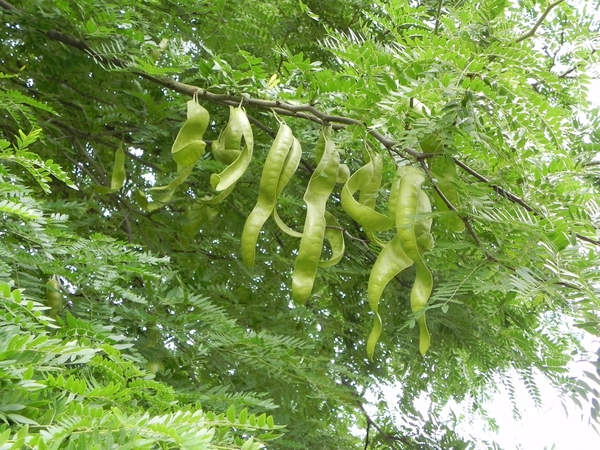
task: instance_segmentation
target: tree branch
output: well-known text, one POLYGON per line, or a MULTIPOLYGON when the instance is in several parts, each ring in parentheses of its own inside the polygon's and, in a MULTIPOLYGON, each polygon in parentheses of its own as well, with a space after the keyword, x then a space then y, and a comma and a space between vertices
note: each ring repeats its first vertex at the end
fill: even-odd
POLYGON ((514 41, 517 43, 521 42, 524 40, 534 36, 536 32, 552 9, 561 4, 565 0, 557 0, 550 4, 542 14, 534 25, 530 30, 519 37, 514 41))
MULTIPOLYGON (((521 206, 523 208, 538 217, 545 219, 548 219, 541 211, 537 210, 531 206, 524 200, 501 187, 494 184, 484 176, 480 174, 466 164, 455 158, 453 158, 456 164, 468 173, 480 181, 487 184, 498 194, 504 197, 510 201, 521 206)), ((575 232, 575 236, 579 239, 595 245, 600 246, 600 240, 594 239, 575 232)))
MULTIPOLYGON (((132 73, 179 93, 191 97, 195 95, 213 103, 231 106, 249 106, 273 111, 281 115, 290 116, 312 121, 321 125, 335 123, 346 125, 355 125, 365 127, 368 133, 381 143, 385 147, 398 154, 404 153, 418 159, 423 159, 433 156, 433 154, 423 153, 409 147, 402 148, 400 143, 383 135, 360 120, 341 116, 329 115, 310 105, 299 104, 295 105, 280 101, 254 99, 242 96, 223 94, 216 94, 197 87, 176 81, 170 78, 153 76, 131 67, 130 62, 117 58, 108 58, 93 50, 86 42, 55 30, 48 30, 45 35, 49 38, 82 51, 101 63, 106 65, 124 69, 129 67, 132 73)), ((20 11, 5 1, 0 0, 0 7, 15 12, 20 11)))
MULTIPOLYGON (((197 96, 213 103, 230 106, 236 106, 243 105, 273 111, 281 115, 295 117, 315 122, 322 125, 333 123, 360 126, 366 128, 367 132, 389 150, 401 156, 408 155, 420 161, 434 156, 434 153, 423 153, 409 147, 402 147, 401 143, 385 136, 362 121, 342 116, 329 115, 310 105, 302 104, 294 105, 280 101, 254 99, 243 96, 213 93, 195 86, 179 82, 170 78, 153 76, 130 67, 130 63, 117 58, 108 58, 95 52, 88 44, 72 36, 67 35, 55 30, 50 30, 45 34, 48 38, 58 41, 84 52, 101 62, 121 68, 130 68, 132 73, 176 92, 190 97, 197 96)), ((512 202, 518 204, 528 211, 540 217, 545 218, 544 214, 527 204, 524 200, 504 189, 492 183, 486 178, 455 158, 456 164, 476 178, 492 187, 492 189, 512 202)), ((516 39, 516 42, 520 42, 534 35, 550 11, 565 0, 556 0, 547 7, 531 30, 516 39)), ((12 12, 21 14, 19 10, 4 0, 0 0, 0 7, 12 12)), ((577 238, 593 244, 600 246, 600 241, 576 233, 577 238)))

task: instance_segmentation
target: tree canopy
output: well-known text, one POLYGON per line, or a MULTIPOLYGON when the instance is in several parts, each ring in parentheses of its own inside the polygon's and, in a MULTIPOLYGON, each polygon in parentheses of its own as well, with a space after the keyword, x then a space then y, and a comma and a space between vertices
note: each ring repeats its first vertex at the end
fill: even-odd
POLYGON ((524 385, 534 402, 542 403, 537 380, 548 379, 566 403, 578 404, 596 427, 599 416, 600 355, 583 344, 600 335, 600 183, 600 113, 589 101, 589 81, 598 74, 598 2, 477 1, 304 0, 126 1, 0 1, 0 384, 0 448, 139 448, 346 449, 499 448, 497 443, 457 432, 457 426, 478 417, 488 421, 487 399, 505 389, 518 413, 517 387, 524 385), (573 361, 588 361, 581 378, 568 373, 573 361), (462 412, 448 416, 448 405, 458 402, 462 412))

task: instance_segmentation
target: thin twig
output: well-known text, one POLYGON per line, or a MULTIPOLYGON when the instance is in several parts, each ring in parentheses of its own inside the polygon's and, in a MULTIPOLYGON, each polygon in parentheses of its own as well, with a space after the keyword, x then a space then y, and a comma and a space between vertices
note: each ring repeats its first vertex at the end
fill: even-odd
MULTIPOLYGON (((282 115, 290 116, 312 121, 323 125, 333 123, 366 127, 366 131, 390 151, 403 156, 402 153, 413 157, 420 161, 435 156, 430 153, 423 153, 409 147, 402 147, 401 143, 383 135, 364 122, 359 120, 342 116, 329 115, 310 105, 301 104, 295 105, 280 101, 264 100, 232 95, 212 93, 192 85, 181 83, 166 77, 156 77, 139 70, 131 69, 132 73, 184 95, 192 97, 195 95, 206 100, 217 104, 238 106, 243 105, 270 110, 282 115)), ((58 41, 87 53, 100 62, 122 68, 130 68, 130 63, 117 58, 108 58, 95 52, 88 44, 72 36, 66 35, 55 30, 50 30, 45 34, 48 38, 58 41)), ((456 159, 454 160, 463 169, 483 182, 487 183, 499 194, 538 216, 545 217, 542 213, 536 210, 519 197, 500 187, 495 185, 465 164, 456 159)), ((531 30, 516 39, 517 43, 533 36, 551 10, 565 0, 556 0, 547 7, 531 30)), ((19 10, 4 0, 0 0, 0 7, 15 13, 20 13, 19 10)), ((600 241, 576 233, 578 239, 600 246, 600 241)))
MULTIPOLYGON (((510 201, 521 206, 521 207, 538 217, 548 220, 545 214, 529 205, 527 202, 516 195, 501 187, 492 183, 491 181, 484 176, 480 174, 463 162, 462 162, 456 158, 453 158, 456 164, 468 173, 480 181, 487 184, 498 194, 506 198, 510 201)), ((575 236, 579 239, 595 245, 600 246, 600 240, 594 239, 575 232, 575 236)))
POLYGON ((518 43, 535 35, 536 31, 541 25, 546 17, 550 12, 554 8, 560 4, 564 2, 564 0, 557 0, 550 4, 542 14, 534 25, 530 30, 519 37, 514 42, 518 43))
POLYGON ((438 31, 439 31, 440 19, 441 12, 443 0, 438 0, 438 2, 436 16, 434 31, 434 35, 437 35, 438 31))

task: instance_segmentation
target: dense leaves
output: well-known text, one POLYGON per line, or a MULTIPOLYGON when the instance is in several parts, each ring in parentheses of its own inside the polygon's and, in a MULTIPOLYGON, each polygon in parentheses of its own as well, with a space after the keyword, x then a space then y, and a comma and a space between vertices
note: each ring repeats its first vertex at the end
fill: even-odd
POLYGON ((1 439, 36 448, 89 448, 108 439, 118 448, 207 448, 211 445, 283 448, 389 448, 461 448, 495 446, 454 432, 459 417, 446 417, 445 405, 461 401, 466 415, 486 417, 485 402, 502 378, 510 395, 521 382, 538 402, 537 379, 547 377, 567 400, 572 399, 598 418, 598 363, 581 342, 600 333, 598 285, 598 112, 587 103, 586 84, 598 61, 592 35, 600 27, 595 17, 567 3, 505 2, 220 1, 112 2, 18 1, 0 1, 0 264, 4 389, 7 393, 1 439), (420 174, 416 197, 409 208, 399 173, 420 174), (401 269, 381 262, 396 244, 410 259, 401 269), (568 376, 568 363, 583 359, 591 362, 584 380, 568 376), (372 269, 383 265, 389 275, 373 296, 369 281, 372 269), (62 310, 53 304, 46 310, 48 280, 64 299, 62 310), (273 153, 278 128, 289 132, 283 153, 273 153), (379 341, 367 359, 367 340, 375 319, 379 341), (398 392, 397 405, 384 399, 390 385, 398 392), (426 414, 416 405, 425 397, 431 406, 426 414))

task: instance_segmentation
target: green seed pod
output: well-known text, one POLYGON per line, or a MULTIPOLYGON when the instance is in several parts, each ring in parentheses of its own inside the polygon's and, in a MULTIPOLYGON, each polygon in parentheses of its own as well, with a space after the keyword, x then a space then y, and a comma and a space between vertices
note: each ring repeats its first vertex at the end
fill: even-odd
POLYGON ((124 152, 122 148, 118 148, 115 153, 115 157, 114 161, 113 170, 111 176, 111 184, 110 188, 104 186, 94 185, 95 191, 101 194, 109 194, 114 193, 121 189, 123 185, 126 178, 125 163, 125 156, 124 152))
POLYGON ((203 155, 206 145, 202 137, 208 126, 209 120, 209 112, 194 100, 187 101, 187 119, 178 134, 172 147, 172 155, 178 166, 178 172, 184 168, 193 164, 203 155))
POLYGON ((219 140, 222 148, 226 150, 239 150, 240 152, 236 159, 219 174, 212 174, 210 179, 211 185, 216 191, 220 192, 225 190, 234 185, 239 180, 246 170, 252 158, 254 141, 250 123, 243 108, 236 108, 230 107, 230 119, 219 140), (245 144, 242 150, 241 143, 243 137, 245 144))
POLYGON ((242 258, 247 266, 252 267, 254 263, 256 245, 260 231, 268 218, 273 212, 276 203, 279 183, 286 159, 293 145, 294 139, 291 129, 287 125, 282 124, 276 137, 268 153, 263 169, 259 187, 259 196, 256 205, 246 220, 241 239, 241 248, 242 258))
POLYGON ((327 201, 336 183, 339 171, 339 154, 334 144, 329 138, 331 128, 327 127, 322 130, 317 146, 323 146, 321 159, 310 179, 304 198, 307 208, 304 230, 295 264, 292 283, 292 297, 296 303, 304 304, 311 294, 322 249, 326 226, 325 210, 327 201))
POLYGON ((381 182, 382 158, 378 153, 374 155, 369 155, 369 161, 362 167, 349 177, 342 189, 341 194, 341 203, 343 208, 347 214, 367 231, 384 231, 390 229, 393 225, 393 220, 383 214, 379 213, 374 210, 376 199, 381 182), (360 199, 358 202, 354 197, 354 192, 360 191, 360 199))
POLYGON ((51 308, 48 311, 48 316, 54 319, 56 318, 58 313, 63 310, 63 295, 62 295, 60 283, 57 278, 53 276, 54 277, 50 278, 46 284, 46 304, 51 308))
MULTIPOLYGON (((424 181, 424 175, 421 170, 410 167, 404 167, 401 174, 401 181, 398 195, 401 203, 396 210, 396 222, 398 233, 402 241, 402 247, 408 257, 414 261, 416 272, 416 277, 411 293, 411 307, 414 314, 420 312, 426 305, 433 289, 433 278, 421 255, 423 248, 419 244, 419 240, 424 234, 429 232, 430 222, 418 219, 417 214, 430 212, 431 207, 428 200, 424 203, 421 186, 424 181)), ((430 337, 423 314, 418 319, 420 334, 420 352, 424 355, 430 344, 430 337)))

